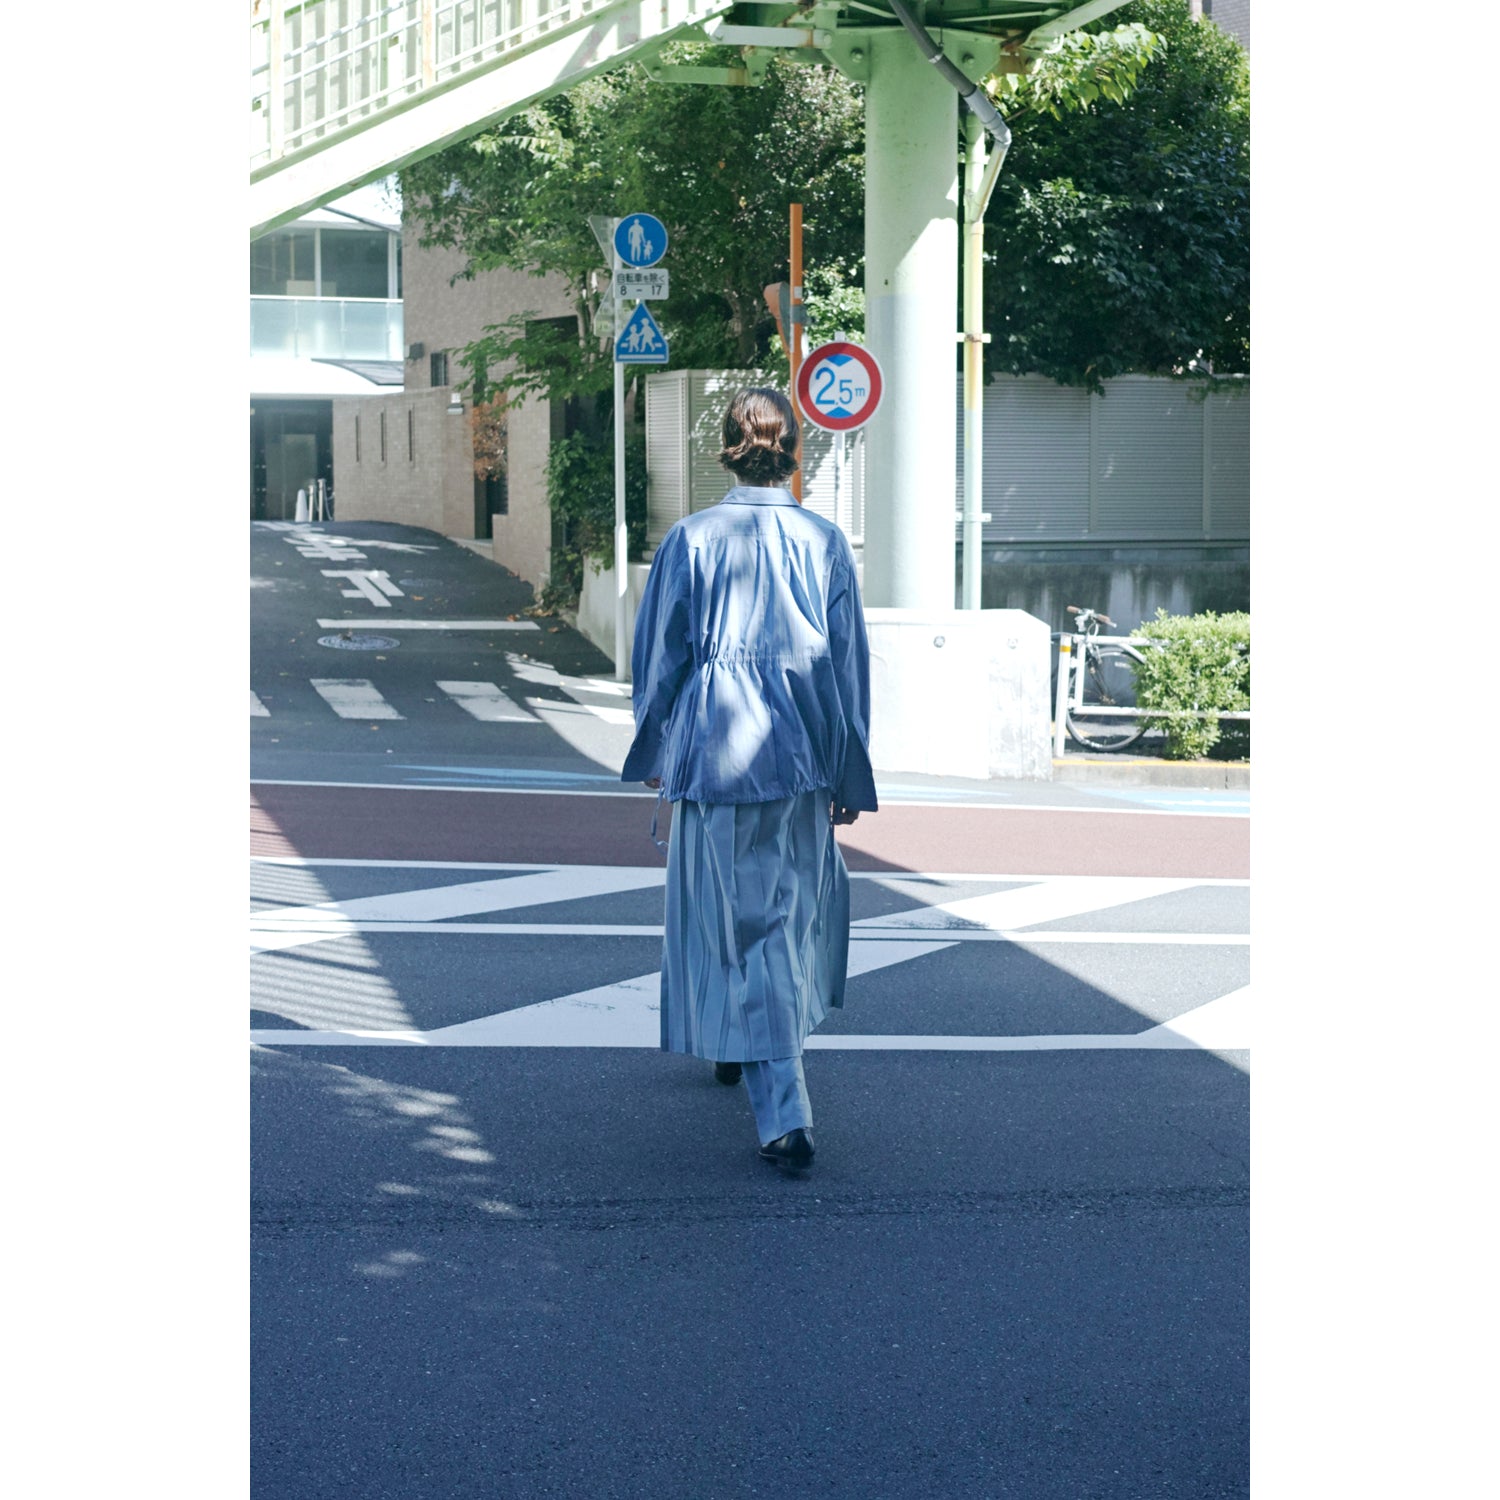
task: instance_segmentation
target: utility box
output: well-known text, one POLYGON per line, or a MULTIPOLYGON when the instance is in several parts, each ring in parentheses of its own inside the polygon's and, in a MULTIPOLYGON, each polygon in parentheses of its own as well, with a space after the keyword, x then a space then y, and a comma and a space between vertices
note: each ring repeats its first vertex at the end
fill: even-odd
POLYGON ((874 770, 974 778, 1052 779, 1050 664, 1051 635, 1046 623, 1018 609, 937 611, 867 608, 865 614, 871 654, 871 757, 874 770))

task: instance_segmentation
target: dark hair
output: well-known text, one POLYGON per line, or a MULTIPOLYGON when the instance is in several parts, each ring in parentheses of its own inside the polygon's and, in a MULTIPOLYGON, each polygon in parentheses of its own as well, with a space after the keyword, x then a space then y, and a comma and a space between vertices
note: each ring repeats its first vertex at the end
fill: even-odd
POLYGON ((779 485, 799 467, 796 456, 799 434, 797 419, 789 400, 778 391, 766 388, 741 390, 731 401, 723 421, 723 448, 718 461, 742 482, 755 485, 779 485))

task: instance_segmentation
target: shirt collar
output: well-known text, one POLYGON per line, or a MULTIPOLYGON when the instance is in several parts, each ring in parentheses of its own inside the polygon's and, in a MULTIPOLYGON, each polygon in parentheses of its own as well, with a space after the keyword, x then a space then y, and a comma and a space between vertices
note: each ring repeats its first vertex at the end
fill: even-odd
POLYGON ((786 488, 736 485, 728 492, 720 503, 726 503, 756 505, 798 505, 795 497, 786 488))

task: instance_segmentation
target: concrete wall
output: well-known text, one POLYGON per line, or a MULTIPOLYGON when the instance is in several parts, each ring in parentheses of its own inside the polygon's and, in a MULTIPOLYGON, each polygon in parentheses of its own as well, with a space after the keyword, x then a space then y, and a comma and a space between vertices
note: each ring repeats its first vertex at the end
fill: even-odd
POLYGON ((508 514, 492 516, 492 558, 540 591, 550 576, 552 517, 546 494, 546 473, 550 440, 550 403, 538 398, 529 398, 508 413, 508 514))
POLYGON ((333 454, 337 519, 346 520, 383 520, 427 528, 448 536, 474 536, 472 452, 467 420, 447 412, 448 392, 439 389, 333 399, 333 454), (384 457, 381 448, 381 416, 385 421, 384 457))
MULTIPOLYGON (((586 557, 577 616, 577 629, 612 660, 615 653, 615 585, 613 571, 595 572, 594 559, 586 557)), ((636 611, 650 571, 650 563, 629 563, 627 569, 627 587, 625 629, 626 641, 625 664, 627 681, 630 677, 630 650, 633 643, 636 611)))
POLYGON ((1050 633, 1044 622, 1018 610, 940 611, 868 607, 865 612, 870 645, 872 717, 870 747, 872 764, 878 772, 908 772, 974 778, 1052 779, 1050 633))
MULTIPOLYGON (((1125 631, 1154 618, 1158 606, 1177 616, 1212 610, 1218 613, 1250 610, 1250 547, 1175 542, 1126 545, 1089 544, 1048 547, 985 545, 982 554, 982 604, 985 609, 1020 609, 1047 622, 1053 631, 1068 628, 1067 605, 1099 609, 1125 631)), ((960 556, 955 577, 962 577, 960 556)))

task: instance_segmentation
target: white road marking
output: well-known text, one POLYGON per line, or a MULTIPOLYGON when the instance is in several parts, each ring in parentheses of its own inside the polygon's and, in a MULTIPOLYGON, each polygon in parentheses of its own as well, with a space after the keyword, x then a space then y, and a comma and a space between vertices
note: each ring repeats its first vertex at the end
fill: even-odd
POLYGON ((428 925, 477 913, 516 909, 664 885, 665 869, 644 867, 569 866, 499 879, 440 886, 308 906, 283 907, 255 913, 251 920, 253 951, 277 950, 349 935, 372 923, 411 923, 423 930, 444 930, 428 925))
MULTIPOLYGON (((556 864, 425 860, 400 860, 289 855, 250 855, 251 863, 317 867, 464 870, 489 871, 549 871, 561 868, 592 868, 585 866, 562 867, 556 864)), ((1068 879, 1094 879, 1114 881, 1121 878, 1151 880, 1155 877, 1069 877, 1031 872, 924 872, 918 876, 893 876, 889 871, 849 871, 849 879, 874 881, 900 888, 902 894, 910 894, 910 888, 920 884, 951 882, 1035 883, 1068 879)), ((1187 883, 1196 886, 1248 888, 1250 881, 1245 878, 1221 877, 1194 877, 1187 883)), ((262 781, 252 785, 336 785, 363 786, 372 784, 262 781)), ((655 869, 651 866, 619 868, 655 869)), ((412 790, 427 790, 431 788, 408 788, 412 790)))
POLYGON ((378 607, 390 608, 390 598, 404 597, 403 591, 389 579, 385 571, 362 569, 334 570, 322 569, 324 577, 348 579, 352 587, 341 590, 342 597, 351 598, 363 597, 378 607))
POLYGON ((566 693, 576 708, 548 699, 528 696, 526 703, 538 713, 560 715, 575 713, 580 709, 606 723, 617 726, 635 728, 634 710, 589 702, 581 694, 591 693, 630 694, 630 684, 602 683, 595 679, 565 676, 546 663, 525 659, 513 653, 507 653, 508 664, 518 679, 538 685, 551 687, 566 693))
POLYGON ((487 722, 509 722, 539 724, 540 720, 513 702, 498 685, 490 682, 452 681, 438 681, 436 685, 463 709, 477 719, 487 722))
POLYGON ((369 679, 310 679, 311 685, 341 718, 364 720, 398 720, 404 718, 384 698, 369 679))
POLYGON ((1189 888, 1199 882, 1189 879, 1084 876, 1080 877, 1055 877, 1025 887, 921 907, 913 911, 866 919, 853 925, 857 928, 869 925, 928 930, 961 927, 1008 930, 1071 917, 1189 888))
POLYGON ((352 629, 377 628, 383 631, 440 630, 493 632, 498 631, 537 631, 540 627, 533 621, 513 621, 501 619, 443 620, 395 617, 370 619, 337 619, 319 618, 316 623, 321 628, 341 628, 352 629))
POLYGON ((269 716, 269 711, 254 691, 250 689, 250 716, 269 716))
POLYGON ((589 711, 606 723, 634 728, 635 720, 632 710, 592 704, 583 704, 589 711))
MULTIPOLYGON (((987 810, 1022 814, 1039 812, 1087 817, 1199 818, 1225 816, 1224 814, 1183 812, 1144 808, 957 801, 951 798, 926 800, 916 797, 898 797, 880 793, 882 807, 911 806, 950 808, 962 811, 987 810)), ((252 785, 321 786, 380 791, 439 791, 484 794, 598 796, 640 797, 645 794, 634 784, 623 784, 618 790, 602 791, 565 786, 533 787, 446 784, 440 787, 408 782, 382 782, 372 783, 324 780, 252 778, 252 785)), ((412 628, 425 628, 422 622, 408 622, 398 617, 387 620, 319 620, 319 626, 351 629, 374 628, 395 633, 412 628)), ((968 874, 960 872, 950 878, 967 879, 1036 879, 1045 877, 1006 875, 968 874)), ((1194 884, 1246 884, 1245 879, 1195 878, 1194 884)), ((455 767, 452 774, 461 776, 465 768, 455 767)), ((947 878, 936 874, 925 878, 947 878)), ((519 628, 512 624, 502 628, 519 628)))
POLYGON ((598 719, 609 724, 634 727, 634 718, 631 711, 605 706, 583 703, 576 700, 566 702, 531 696, 524 700, 529 708, 545 719, 550 718, 555 721, 583 717, 598 719))
POLYGON ((366 554, 354 543, 348 539, 315 533, 292 534, 285 538, 304 558, 343 561, 363 559, 366 554))
MULTIPOLYGON (((1060 946, 1215 946, 1219 947, 1250 946, 1249 934, 1128 932, 1016 931, 944 929, 942 947, 958 943, 1001 943, 1032 949, 1060 946)), ((439 925, 417 921, 339 921, 337 934, 439 934, 445 936, 551 936, 663 938, 664 926, 648 924, 584 924, 444 921, 439 925)), ((911 942, 912 928, 851 925, 851 937, 870 944, 911 942)), ((323 936, 331 936, 334 920, 309 916, 303 927, 331 929, 323 936)))
MULTIPOLYGON (((309 866, 524 870, 525 874, 257 913, 252 919, 254 947, 264 952, 361 932, 536 934, 573 938, 610 935, 659 938, 662 928, 624 924, 462 923, 444 919, 661 885, 666 873, 658 867, 484 865, 434 861, 306 860, 293 856, 268 856, 260 863, 309 866)), ((1004 929, 989 924, 1001 916, 1042 922, 1198 885, 1249 885, 1236 879, 1165 881, 1141 877, 978 876, 966 873, 925 880, 1029 880, 1026 888, 922 909, 969 925, 957 927, 906 921, 903 913, 853 924, 847 970, 851 978, 926 956, 964 941, 1012 941, 1032 948, 1080 943, 1247 944, 1245 934, 1046 932, 1004 929), (926 930, 935 936, 915 940, 910 934, 926 930), (998 897, 1027 897, 1005 905, 998 897)), ((432 1030, 344 1027, 323 1030, 255 1029, 251 1044, 265 1046, 523 1046, 656 1048, 659 1044, 659 973, 651 973, 432 1030)), ((908 1035, 813 1035, 805 1045, 818 1050, 955 1051, 1158 1050, 1222 1052, 1250 1049, 1248 985, 1139 1033, 1006 1036, 908 1035)), ((909 896, 911 882, 862 871, 856 878, 883 879, 909 896)))

